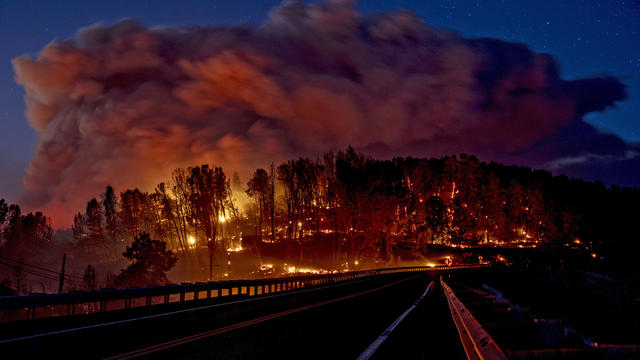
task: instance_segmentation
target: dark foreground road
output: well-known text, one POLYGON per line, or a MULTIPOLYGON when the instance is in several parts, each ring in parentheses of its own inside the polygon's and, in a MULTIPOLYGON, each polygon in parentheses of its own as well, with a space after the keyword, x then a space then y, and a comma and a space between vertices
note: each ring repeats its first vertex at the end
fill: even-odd
POLYGON ((97 326, 95 321, 65 321, 61 319, 41 325, 37 328, 20 328, 19 336, 37 336, 20 340, 6 341, 17 336, 11 329, 3 329, 0 351, 4 358, 46 357, 53 358, 110 358, 241 359, 356 359, 384 333, 387 337, 372 355, 371 359, 458 359, 463 355, 446 303, 436 281, 425 296, 392 332, 385 333, 389 326, 421 297, 432 280, 437 280, 437 273, 422 275, 412 273, 387 275, 339 284, 324 288, 308 289, 259 297, 242 297, 225 304, 200 303, 201 309, 165 315, 153 314, 138 314, 144 319, 97 326))

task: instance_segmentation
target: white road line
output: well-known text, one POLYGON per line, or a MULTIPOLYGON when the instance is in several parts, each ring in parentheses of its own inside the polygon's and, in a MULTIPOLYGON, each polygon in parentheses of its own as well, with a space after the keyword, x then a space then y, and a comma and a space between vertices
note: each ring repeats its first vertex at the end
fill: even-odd
POLYGON ((302 293, 316 291, 348 285, 372 280, 379 277, 372 277, 358 280, 342 282, 337 284, 327 286, 301 290, 258 297, 230 302, 208 305, 194 308, 184 309, 166 313, 157 314, 134 318, 127 319, 104 323, 95 324, 82 327, 61 330, 9 339, 0 340, 0 344, 3 344, 42 337, 67 333, 108 326, 155 318, 168 316, 183 313, 219 307, 236 304, 244 303, 261 300, 302 293))
POLYGON ((425 291, 415 303, 410 307, 393 322, 357 359, 358 360, 365 360, 369 359, 388 337, 401 321, 420 303, 427 294, 434 281, 431 281, 427 287, 425 291))

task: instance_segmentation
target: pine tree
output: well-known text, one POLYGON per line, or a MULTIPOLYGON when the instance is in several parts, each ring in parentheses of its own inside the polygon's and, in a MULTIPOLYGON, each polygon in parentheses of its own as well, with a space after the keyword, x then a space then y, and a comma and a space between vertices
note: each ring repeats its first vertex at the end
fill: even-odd
POLYGON ((118 233, 117 203, 117 200, 113 189, 110 185, 107 186, 104 194, 102 203, 104 210, 104 215, 107 235, 113 242, 115 244, 118 233))

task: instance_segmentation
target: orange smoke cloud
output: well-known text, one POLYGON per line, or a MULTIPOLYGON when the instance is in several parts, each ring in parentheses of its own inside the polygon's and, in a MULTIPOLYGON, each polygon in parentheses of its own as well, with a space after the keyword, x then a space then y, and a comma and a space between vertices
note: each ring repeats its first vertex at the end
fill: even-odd
POLYGON ((266 23, 256 28, 145 28, 133 20, 124 20, 110 26, 96 25, 80 30, 75 39, 57 40, 46 46, 34 60, 27 55, 12 60, 18 83, 25 87, 28 120, 39 135, 39 144, 24 181, 28 190, 21 201, 28 207, 39 207, 54 217, 58 227, 70 224, 71 215, 110 184, 120 191, 128 186, 151 190, 156 183, 166 179, 174 168, 210 162, 245 175, 257 167, 299 155, 310 155, 351 145, 359 149, 378 144, 396 152, 419 148, 422 153, 434 155, 451 149, 488 154, 522 151, 589 111, 599 110, 624 97, 624 88, 616 79, 604 78, 573 82, 560 79, 550 56, 535 54, 522 45, 484 39, 464 39, 457 34, 429 27, 408 11, 364 17, 347 1, 329 1, 309 5, 288 1, 273 10, 266 23), (597 87, 604 89, 596 96, 584 89, 597 87), (584 107, 585 98, 597 104, 584 107))

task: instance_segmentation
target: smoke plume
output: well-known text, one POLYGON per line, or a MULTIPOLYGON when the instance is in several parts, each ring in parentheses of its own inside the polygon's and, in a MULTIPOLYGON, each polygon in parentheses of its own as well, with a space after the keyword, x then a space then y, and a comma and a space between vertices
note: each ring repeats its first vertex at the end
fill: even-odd
MULTIPOLYGON (((145 28, 134 20, 124 20, 112 25, 97 24, 80 30, 74 39, 54 40, 33 59, 26 55, 12 60, 18 82, 26 89, 27 118, 39 137, 38 148, 24 181, 28 190, 22 200, 27 206, 43 208, 63 227, 70 223, 71 214, 111 183, 118 191, 128 186, 150 190, 175 168, 210 162, 247 175, 252 169, 299 155, 311 156, 350 145, 377 155, 404 154, 436 156, 447 153, 470 152, 486 159, 522 161, 528 159, 531 150, 567 127, 580 122, 584 114, 604 109, 625 98, 625 87, 615 78, 562 79, 551 56, 532 52, 527 46, 493 39, 467 39, 454 32, 429 27, 411 12, 384 13, 371 16, 361 16, 350 1, 330 1, 307 5, 289 0, 272 10, 267 21, 259 27, 223 27, 145 28)), ((562 156, 547 153, 544 146, 532 157, 539 166, 562 156)))

